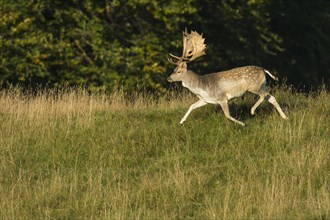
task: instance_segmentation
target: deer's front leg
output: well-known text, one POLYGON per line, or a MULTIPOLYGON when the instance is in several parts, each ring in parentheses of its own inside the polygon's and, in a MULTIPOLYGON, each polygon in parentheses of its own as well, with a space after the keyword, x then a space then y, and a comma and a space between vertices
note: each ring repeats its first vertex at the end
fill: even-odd
POLYGON ((191 112, 193 110, 202 106, 206 105, 207 103, 202 100, 198 100, 197 102, 191 105, 189 109, 181 120, 180 123, 181 126, 187 118, 191 112))
POLYGON ((239 124, 243 126, 245 126, 245 123, 241 122, 242 121, 237 120, 231 116, 229 111, 228 100, 221 100, 223 101, 219 101, 219 103, 226 117, 232 121, 239 124))

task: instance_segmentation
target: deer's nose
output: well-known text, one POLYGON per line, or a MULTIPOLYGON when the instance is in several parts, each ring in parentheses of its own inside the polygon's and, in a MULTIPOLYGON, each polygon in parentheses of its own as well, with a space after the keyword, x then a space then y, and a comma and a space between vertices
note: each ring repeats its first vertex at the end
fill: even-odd
POLYGON ((173 82, 173 81, 170 76, 169 78, 168 76, 167 81, 169 82, 173 82))

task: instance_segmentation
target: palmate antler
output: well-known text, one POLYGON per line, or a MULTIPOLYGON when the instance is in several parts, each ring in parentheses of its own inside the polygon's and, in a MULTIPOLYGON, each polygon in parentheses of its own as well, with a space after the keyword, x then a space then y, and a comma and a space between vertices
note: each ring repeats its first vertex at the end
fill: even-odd
POLYGON ((190 35, 185 28, 185 30, 183 33, 183 52, 181 57, 176 56, 170 53, 170 56, 179 60, 176 62, 172 60, 174 59, 168 58, 168 59, 170 63, 176 64, 183 61, 190 62, 201 56, 205 55, 205 50, 207 49, 207 45, 204 43, 205 39, 206 38, 203 38, 201 34, 200 34, 195 31, 191 31, 190 35))

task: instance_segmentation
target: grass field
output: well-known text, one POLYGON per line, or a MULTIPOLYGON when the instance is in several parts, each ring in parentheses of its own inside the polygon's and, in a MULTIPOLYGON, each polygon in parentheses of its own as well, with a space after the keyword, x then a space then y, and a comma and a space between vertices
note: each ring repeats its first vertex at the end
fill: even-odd
POLYGON ((282 120, 273 107, 265 102, 257 110, 257 116, 249 116, 249 111, 257 97, 250 95, 230 102, 232 114, 248 124, 244 128, 226 119, 218 106, 210 105, 194 110, 183 126, 177 125, 195 98, 187 93, 179 95, 172 91, 161 99, 155 99, 145 95, 137 95, 128 99, 123 93, 91 95, 81 89, 57 91, 42 91, 31 96, 16 88, 0 91, 0 219, 85 219, 89 218, 114 219, 297 219, 330 219, 330 95, 323 90, 309 95, 293 92, 287 88, 274 88, 272 92, 290 119, 282 120))

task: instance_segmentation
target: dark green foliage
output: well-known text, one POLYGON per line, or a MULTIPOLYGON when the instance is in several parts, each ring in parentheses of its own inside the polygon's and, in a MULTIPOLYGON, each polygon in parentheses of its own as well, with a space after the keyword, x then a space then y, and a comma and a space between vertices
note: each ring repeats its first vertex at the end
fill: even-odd
POLYGON ((271 26, 273 31, 279 34, 283 40, 282 46, 285 50, 273 61, 272 67, 282 71, 284 76, 288 77, 289 80, 294 83, 301 83, 307 86, 319 86, 322 82, 330 86, 330 58, 329 54, 330 48, 330 1, 316 0, 311 1, 305 0, 297 2, 293 1, 274 0, 271 5, 272 17, 271 26))
POLYGON ((126 90, 145 89, 161 92, 168 86, 164 78, 171 73, 173 67, 167 62, 166 57, 169 52, 181 55, 181 36, 180 31, 187 27, 204 33, 209 48, 205 57, 198 60, 190 66, 200 74, 251 64, 263 66, 277 73, 282 77, 297 85, 301 83, 308 86, 329 82, 330 57, 328 53, 330 46, 329 26, 330 20, 330 3, 324 0, 310 1, 305 0, 297 2, 252 0, 246 1, 215 1, 211 0, 201 1, 194 0, 180 1, 176 0, 162 1, 140 0, 109 0, 99 1, 85 0, 81 1, 75 0, 62 1, 58 0, 3 0, 0 4, 0 84, 9 83, 19 83, 31 86, 42 84, 54 85, 58 84, 85 85, 91 89, 112 90, 119 87, 126 90))

